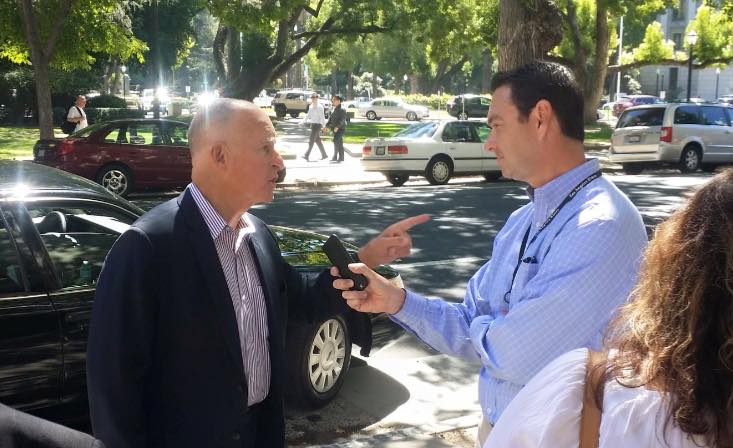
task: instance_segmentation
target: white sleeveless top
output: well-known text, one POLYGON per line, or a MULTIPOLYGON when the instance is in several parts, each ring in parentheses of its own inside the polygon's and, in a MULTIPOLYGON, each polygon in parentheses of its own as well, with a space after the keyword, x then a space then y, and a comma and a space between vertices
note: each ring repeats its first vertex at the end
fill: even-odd
MULTIPOLYGON (((501 416, 483 448, 550 448, 579 447, 580 418, 586 371, 587 349, 579 349, 564 354, 550 363, 531 380, 512 401, 501 416)), ((627 388, 612 380, 605 387, 600 435, 600 448, 615 448, 624 447, 645 448, 649 447, 688 448, 706 447, 700 437, 696 445, 694 438, 670 422, 664 435, 667 407, 659 392, 642 388, 627 388)))

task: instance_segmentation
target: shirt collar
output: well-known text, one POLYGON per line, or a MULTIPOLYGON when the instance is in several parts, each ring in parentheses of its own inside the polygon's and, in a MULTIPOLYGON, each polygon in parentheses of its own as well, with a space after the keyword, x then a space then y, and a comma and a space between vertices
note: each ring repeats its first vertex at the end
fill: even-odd
POLYGON ((538 188, 527 187, 527 192, 535 208, 535 223, 541 225, 549 215, 563 200, 572 190, 586 178, 600 169, 600 165, 598 159, 588 159, 583 164, 579 165, 555 178, 546 184, 538 188))
MULTIPOLYGON (((193 182, 186 187, 191 193, 194 200, 198 207, 211 234, 212 239, 216 240, 225 229, 229 226, 227 222, 211 204, 193 182)), ((242 230, 246 234, 255 232, 255 228, 246 213, 243 214, 234 231, 241 232, 242 230)))

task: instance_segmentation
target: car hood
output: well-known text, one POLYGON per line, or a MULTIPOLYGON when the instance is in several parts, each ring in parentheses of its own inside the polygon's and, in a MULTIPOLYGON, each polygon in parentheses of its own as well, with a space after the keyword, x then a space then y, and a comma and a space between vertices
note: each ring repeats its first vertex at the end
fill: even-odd
MULTIPOLYGON (((295 267, 317 270, 323 269, 332 265, 328 258, 323 251, 322 246, 329 237, 325 235, 279 226, 269 226, 275 236, 285 261, 295 267)), ((385 265, 377 267, 376 271, 386 278, 391 279, 399 275, 395 269, 385 265)), ((344 241, 344 245, 349 252, 355 253, 359 247, 344 241)))

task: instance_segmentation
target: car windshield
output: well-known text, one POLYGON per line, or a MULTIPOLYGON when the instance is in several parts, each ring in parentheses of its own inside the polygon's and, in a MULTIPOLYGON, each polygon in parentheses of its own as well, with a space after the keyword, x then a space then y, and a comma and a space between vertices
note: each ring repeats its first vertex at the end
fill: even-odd
POLYGON ((616 128, 620 128, 638 126, 661 126, 662 124, 665 108, 663 107, 651 107, 653 108, 633 109, 627 109, 619 119, 616 128))
POLYGON ((432 137, 435 132, 437 128, 438 124, 437 122, 425 122, 411 125, 393 135, 393 137, 402 137, 413 138, 428 137, 432 137))
POLYGON ((76 132, 69 135, 69 137, 79 138, 83 138, 87 137, 92 133, 100 129, 106 125, 106 123, 97 123, 86 127, 76 132))

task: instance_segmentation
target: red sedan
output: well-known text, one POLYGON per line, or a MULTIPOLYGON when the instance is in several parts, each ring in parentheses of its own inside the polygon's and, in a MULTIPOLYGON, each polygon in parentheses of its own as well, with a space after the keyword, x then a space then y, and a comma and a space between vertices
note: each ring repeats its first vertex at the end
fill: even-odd
POLYGON ((63 139, 41 140, 34 147, 34 161, 46 165, 61 169, 95 181, 111 192, 124 196, 135 189, 154 188, 173 188, 186 186, 191 181, 191 161, 187 138, 188 123, 162 119, 126 119, 94 124, 63 139))

